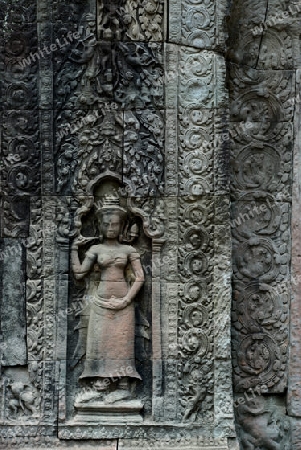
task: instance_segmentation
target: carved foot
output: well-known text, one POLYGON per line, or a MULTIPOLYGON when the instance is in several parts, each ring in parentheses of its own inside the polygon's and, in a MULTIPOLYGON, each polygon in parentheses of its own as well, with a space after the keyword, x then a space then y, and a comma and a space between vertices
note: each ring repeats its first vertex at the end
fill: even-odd
POLYGON ((118 401, 127 399, 131 397, 131 394, 129 390, 121 389, 117 389, 116 391, 112 392, 105 397, 104 402, 105 404, 109 404, 114 403, 118 401))
POLYGON ((88 390, 90 391, 87 391, 79 393, 76 399, 76 403, 81 404, 85 404, 91 401, 98 400, 102 400, 103 396, 103 394, 99 392, 92 390, 88 390))

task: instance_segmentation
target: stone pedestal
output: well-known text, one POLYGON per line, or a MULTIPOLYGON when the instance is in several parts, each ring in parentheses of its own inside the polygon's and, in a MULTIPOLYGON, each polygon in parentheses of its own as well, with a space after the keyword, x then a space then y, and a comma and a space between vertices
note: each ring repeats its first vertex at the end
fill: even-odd
POLYGON ((87 404, 75 403, 75 407, 77 411, 73 421, 79 424, 95 423, 95 422, 116 424, 135 423, 142 422, 143 418, 141 414, 143 409, 143 403, 138 400, 127 400, 125 401, 120 401, 113 404, 107 404, 101 401, 90 402, 87 404))

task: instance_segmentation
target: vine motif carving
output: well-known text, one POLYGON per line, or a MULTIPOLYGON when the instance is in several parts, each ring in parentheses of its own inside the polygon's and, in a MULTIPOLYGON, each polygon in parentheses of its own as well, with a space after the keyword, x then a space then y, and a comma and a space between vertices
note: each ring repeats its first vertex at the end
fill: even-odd
POLYGON ((260 378, 261 392, 266 392, 279 383, 278 389, 285 383, 286 352, 288 337, 287 323, 288 317, 288 295, 281 286, 281 291, 263 282, 258 285, 254 282, 243 288, 238 285, 235 295, 233 319, 234 323, 233 342, 237 350, 233 362, 237 391, 258 385, 258 375, 260 378))
POLYGON ((14 11, 8 7, 7 14, 13 22, 9 30, 5 27, 1 30, 0 43, 0 63, 8 69, 3 73, 2 86, 4 112, 2 112, 2 135, 1 150, 3 158, 2 183, 2 191, 5 197, 3 204, 4 209, 3 230, 4 235, 12 237, 26 237, 28 233, 29 219, 29 195, 39 194, 40 182, 39 178, 40 162, 39 153, 37 145, 38 131, 38 124, 34 116, 29 114, 28 108, 37 109, 37 64, 32 64, 22 69, 20 63, 36 46, 36 31, 33 25, 29 25, 26 21, 30 16, 31 7, 27 10, 21 3, 14 11))
POLYGON ((199 45, 210 45, 212 36, 212 16, 208 10, 213 6, 206 2, 202 5, 184 2, 182 7, 183 33, 186 42, 193 42, 194 48, 181 47, 179 54, 180 73, 178 95, 179 120, 178 125, 179 153, 179 192, 182 197, 179 203, 178 231, 179 235, 178 268, 183 285, 180 292, 178 331, 179 356, 182 362, 178 364, 178 387, 180 407, 179 416, 183 421, 196 422, 203 420, 210 423, 213 419, 214 385, 214 360, 213 347, 214 333, 212 295, 211 285, 213 281, 213 257, 214 233, 212 225, 214 221, 213 205, 202 196, 214 191, 214 175, 213 164, 216 144, 214 138, 216 123, 214 108, 223 105, 224 95, 220 85, 220 79, 225 69, 222 61, 211 52, 196 50, 199 45), (214 83, 216 90, 211 89, 214 83))
POLYGON ((163 10, 164 4, 163 0, 154 0, 138 2, 137 0, 119 0, 113 2, 106 0, 98 0, 98 25, 97 23, 99 39, 118 39, 140 41, 151 41, 158 42, 163 40, 163 10))
MULTIPOLYGON (((237 21, 232 28, 230 40, 232 62, 229 69, 230 79, 231 118, 233 122, 230 130, 231 142, 231 194, 234 201, 232 209, 232 225, 234 269, 233 330, 233 360, 235 389, 239 392, 258 385, 265 394, 283 392, 286 387, 286 368, 288 337, 288 323, 289 285, 287 281, 289 270, 290 252, 288 245, 290 238, 291 180, 292 155, 291 144, 293 134, 291 124, 293 110, 290 99, 294 96, 294 75, 286 70, 291 64, 292 41, 288 36, 286 26, 276 30, 273 23, 262 37, 253 35, 237 21), (233 55, 235 35, 236 49, 233 55)), ((244 6, 248 19, 260 24, 266 12, 258 2, 258 9, 246 1, 244 6)), ((271 15, 275 5, 267 12, 271 15)), ((282 448, 276 445, 272 448, 282 448)))
MULTIPOLYGON (((43 389, 43 371, 44 367, 43 362, 45 351, 44 307, 42 270, 43 252, 42 248, 43 242, 43 227, 41 213, 41 200, 35 196, 35 207, 32 206, 31 213, 31 219, 27 249, 27 271, 26 294, 27 326, 27 344, 28 360, 30 361, 29 368, 30 377, 35 388, 40 396, 43 389)), ((38 403, 39 411, 42 405, 42 400, 38 403)), ((34 400, 33 405, 37 405, 38 400, 34 400)))
MULTIPOLYGON (((56 121, 56 137, 58 184, 57 192, 71 191, 75 193, 83 192, 89 179, 93 179, 97 171, 109 170, 118 173, 122 171, 122 143, 124 139, 125 150, 123 155, 124 175, 125 179, 131 178, 131 195, 155 195, 163 191, 163 177, 162 173, 163 157, 163 117, 159 111, 162 107, 163 91, 162 45, 154 42, 120 42, 97 41, 97 31, 94 23, 89 15, 84 18, 86 22, 79 26, 80 39, 71 45, 66 56, 58 58, 57 77, 55 81, 56 102, 58 111, 56 121), (78 165, 79 156, 82 162, 78 165), (123 115, 123 109, 128 111, 123 115)), ((143 7, 150 7, 152 2, 147 2, 143 7)), ((115 28, 119 26, 116 21, 115 28)))
POLYGON ((181 300, 179 307, 178 332, 179 354, 181 361, 178 365, 178 377, 179 395, 181 407, 181 417, 183 421, 198 421, 205 416, 212 421, 213 382, 212 378, 213 362, 213 312, 208 289, 209 282, 212 271, 212 263, 213 253, 210 241, 212 230, 210 223, 210 205, 196 200, 192 197, 181 201, 179 205, 180 217, 180 223, 179 270, 180 276, 184 283, 182 291, 180 292, 181 300))

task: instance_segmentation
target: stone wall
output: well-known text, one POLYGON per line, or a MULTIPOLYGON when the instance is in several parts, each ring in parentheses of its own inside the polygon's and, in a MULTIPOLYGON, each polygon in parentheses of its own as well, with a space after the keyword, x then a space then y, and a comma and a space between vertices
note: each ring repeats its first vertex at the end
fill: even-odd
POLYGON ((1 116, 0 321, 1 360, 0 448, 157 449, 297 449, 300 441, 299 284, 299 79, 299 6, 284 2, 205 0, 77 0, 67 4, 55 1, 0 0, 1 116))
POLYGON ((232 232, 233 254, 233 289, 232 338, 236 425, 242 448, 299 448, 298 434, 289 431, 295 422, 288 416, 297 417, 298 413, 295 404, 299 395, 296 389, 296 367, 292 367, 292 360, 298 360, 295 344, 298 340, 295 328, 298 319, 293 306, 297 300, 294 294, 295 275, 291 277, 291 262, 293 273, 297 268, 291 258, 296 239, 294 232, 292 241, 292 209, 299 203, 298 196, 292 196, 292 182, 296 183, 295 192, 298 192, 299 178, 294 145, 297 141, 299 108, 298 95, 299 35, 300 6, 285 2, 247 2, 233 1, 229 24, 228 73, 230 101, 231 168, 232 232))

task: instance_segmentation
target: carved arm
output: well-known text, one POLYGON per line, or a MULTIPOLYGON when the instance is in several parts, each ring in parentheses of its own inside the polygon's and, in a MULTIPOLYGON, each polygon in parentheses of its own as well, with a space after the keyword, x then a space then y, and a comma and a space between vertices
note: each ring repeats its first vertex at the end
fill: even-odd
POLYGON ((130 304, 131 302, 136 296, 143 285, 145 280, 144 273, 141 263, 140 258, 134 258, 136 259, 131 259, 131 266, 134 273, 135 279, 135 280, 125 298, 127 304, 130 304))
POLYGON ((83 279, 89 272, 93 266, 97 258, 97 254, 93 252, 92 248, 87 252, 84 260, 81 265, 78 254, 78 243, 74 242, 71 247, 71 264, 74 275, 77 280, 83 279))

